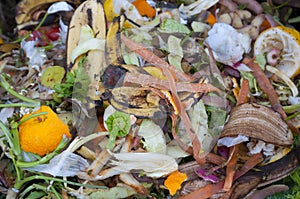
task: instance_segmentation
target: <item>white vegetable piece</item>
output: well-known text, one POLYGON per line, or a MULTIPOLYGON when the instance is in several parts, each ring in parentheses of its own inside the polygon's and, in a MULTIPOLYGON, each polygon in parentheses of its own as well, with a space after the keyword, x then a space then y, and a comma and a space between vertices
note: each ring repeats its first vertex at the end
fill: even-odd
POLYGON ((224 137, 218 140, 218 146, 224 146, 229 147, 239 144, 243 142, 245 142, 249 141, 249 138, 246 136, 240 134, 236 137, 224 137))
POLYGON ((181 6, 179 8, 180 13, 184 16, 181 16, 185 19, 192 16, 200 13, 201 11, 209 9, 211 7, 217 3, 218 3, 219 0, 198 0, 193 3, 186 6, 183 5, 185 4, 181 4, 181 6))
POLYGON ((44 49, 40 47, 36 47, 37 41, 26 41, 24 38, 21 43, 21 47, 26 53, 26 55, 29 60, 29 65, 36 68, 37 69, 45 63, 47 59, 47 56, 44 49))
POLYGON ((145 147, 148 152, 154 152, 164 154, 166 154, 166 142, 164 134, 161 128, 161 127, 156 124, 151 120, 147 119, 144 119, 140 126, 138 133, 139 136, 143 137, 145 141, 143 143, 145 147))
POLYGON ((216 23, 213 27, 208 33, 208 37, 206 39, 207 44, 211 47, 214 56, 216 60, 222 63, 227 65, 232 66, 243 58, 243 54, 245 53, 249 53, 251 49, 251 39, 249 35, 247 34, 240 33, 231 26, 227 24, 223 23, 216 23))
POLYGON ((36 171, 49 174, 53 176, 68 177, 74 176, 78 174, 80 172, 85 170, 89 165, 88 161, 87 160, 76 154, 72 153, 68 151, 65 151, 60 154, 56 156, 53 159, 52 158, 48 164, 41 164, 33 167, 25 168, 24 167, 25 170, 36 171))
POLYGON ((47 13, 52 14, 63 11, 71 11, 75 9, 69 4, 65 2, 56 2, 58 3, 54 3, 48 8, 47 13))
POLYGON ((116 165, 113 169, 119 172, 120 173, 124 173, 129 172, 133 170, 143 170, 147 176, 152 177, 158 178, 164 176, 166 176, 171 173, 177 170, 178 169, 178 165, 175 159, 167 155, 155 153, 120 153, 116 154, 112 155, 119 161, 112 161, 112 165, 116 165))

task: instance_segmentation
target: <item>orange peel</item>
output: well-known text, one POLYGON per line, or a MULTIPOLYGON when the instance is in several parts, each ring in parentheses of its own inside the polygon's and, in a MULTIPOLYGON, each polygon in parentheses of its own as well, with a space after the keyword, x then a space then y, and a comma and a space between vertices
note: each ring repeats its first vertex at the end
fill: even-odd
POLYGON ((19 130, 19 135, 21 148, 26 152, 29 152, 43 156, 55 150, 61 141, 64 134, 67 137, 71 137, 71 135, 68 126, 61 121, 58 116, 54 113, 50 107, 46 106, 41 106, 39 110, 35 111, 30 114, 27 114, 23 116, 21 121, 34 114, 43 112, 47 112, 47 114, 38 116, 33 118, 29 119, 20 125, 19 130))
POLYGON ((276 50, 278 53, 277 58, 278 56, 278 63, 274 64, 276 68, 285 74, 290 78, 292 78, 300 74, 300 33, 295 29, 283 26, 278 26, 276 27, 272 27, 264 31, 259 35, 254 44, 254 55, 256 56, 261 54, 265 55, 272 52, 272 50, 276 50))
POLYGON ((181 184, 187 179, 187 177, 186 173, 182 173, 178 171, 174 171, 176 172, 171 173, 167 178, 164 183, 164 184, 167 188, 172 196, 176 194, 177 191, 181 188, 181 184))

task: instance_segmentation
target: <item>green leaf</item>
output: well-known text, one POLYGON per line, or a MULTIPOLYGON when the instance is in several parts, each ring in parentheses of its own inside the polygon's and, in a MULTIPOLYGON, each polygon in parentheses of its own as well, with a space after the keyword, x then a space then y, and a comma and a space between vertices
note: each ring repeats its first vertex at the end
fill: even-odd
POLYGON ((265 67, 267 62, 265 56, 262 54, 258 54, 260 55, 256 55, 256 57, 255 62, 260 66, 262 70, 265 70, 265 67))
POLYGON ((46 195, 43 191, 35 191, 31 192, 27 198, 30 199, 37 199, 41 198, 46 195))
POLYGON ((161 32, 172 33, 180 33, 189 34, 190 32, 189 28, 186 26, 173 19, 165 19, 162 23, 160 29, 161 32))
POLYGON ((258 88, 256 80, 251 72, 247 72, 241 71, 240 72, 243 78, 247 79, 249 82, 249 88, 251 92, 259 93, 258 90, 258 88))

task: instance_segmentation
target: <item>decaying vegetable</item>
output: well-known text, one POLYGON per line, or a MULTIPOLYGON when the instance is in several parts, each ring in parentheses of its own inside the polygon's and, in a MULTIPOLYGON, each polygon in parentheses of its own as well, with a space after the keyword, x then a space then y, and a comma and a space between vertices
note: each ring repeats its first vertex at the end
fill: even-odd
MULTIPOLYGON (((252 54, 251 48, 254 41, 267 41, 257 37, 260 32, 271 25, 255 0, 202 0, 186 1, 180 6, 173 1, 163 2, 148 0, 108 0, 103 4, 98 0, 86 0, 76 10, 69 25, 65 24, 61 29, 68 29, 66 78, 62 80, 65 69, 59 66, 47 67, 52 64, 47 48, 35 48, 40 44, 35 42, 37 32, 33 32, 33 41, 23 40, 22 45, 28 58, 40 58, 29 60, 29 66, 38 65, 35 69, 26 66, 17 67, 19 63, 5 60, 7 55, 0 56, 0 71, 4 67, 8 71, 7 63, 17 71, 28 71, 28 79, 39 72, 43 72, 42 77, 35 81, 36 87, 48 93, 47 100, 53 96, 54 101, 45 102, 64 110, 69 110, 76 99, 81 101, 78 105, 85 120, 81 122, 75 132, 77 136, 65 152, 51 143, 57 140, 67 144, 65 137, 72 137, 61 121, 52 123, 45 127, 46 121, 51 121, 54 113, 44 107, 21 120, 20 139, 22 149, 44 157, 40 161, 24 162, 18 142, 19 137, 13 134, 14 141, 10 139, 9 130, 3 127, 10 123, 1 123, 1 130, 6 130, 4 139, 12 150, 17 176, 15 189, 21 191, 20 198, 24 197, 29 190, 36 189, 35 184, 49 187, 44 193, 59 195, 56 186, 48 186, 48 180, 56 180, 64 185, 62 196, 73 195, 79 198, 121 198, 141 196, 163 198, 175 197, 188 198, 242 198, 260 186, 281 178, 293 170, 299 163, 297 156, 286 160, 290 153, 296 154, 300 149, 292 149, 293 137, 288 125, 290 117, 295 117, 298 106, 293 107, 294 111, 288 112, 289 107, 282 108, 282 100, 276 93, 283 84, 277 78, 284 81, 284 92, 297 98, 298 90, 292 78, 299 72, 298 64, 291 76, 285 75, 276 68, 285 56, 280 57, 282 52, 296 55, 298 51, 292 52, 281 47, 293 37, 297 47, 299 42, 293 31, 284 30, 290 38, 278 37, 275 42, 280 48, 262 48, 268 50, 259 54, 253 53, 257 58, 249 59, 244 57, 252 54), (41 152, 42 148, 23 141, 29 139, 33 140, 51 128, 51 132, 43 136, 43 150, 51 145, 51 150, 41 152), (92 132, 107 131, 88 135, 90 130, 80 131, 91 123, 98 122, 98 127, 92 132), (35 181, 27 189, 22 183, 28 182, 27 175, 31 179, 36 176, 47 180, 35 181), (232 140, 228 148, 214 144, 227 138, 232 140), (190 169, 183 162, 192 160, 196 160, 190 169), (76 176, 76 178, 62 179, 48 176, 76 176), (81 145, 93 140, 94 148, 81 145), (54 136, 52 133, 60 128, 66 130, 54 136), (35 148, 35 153, 24 148, 28 145, 35 148), (32 176, 32 171, 49 174, 32 176), (281 162, 288 163, 288 169, 282 169, 281 162), (228 122, 224 125, 229 110, 232 110, 228 122), (91 112, 97 112, 97 117, 94 121, 91 112), (265 73, 264 69, 275 74, 270 78, 269 73, 265 73), (248 143, 236 145, 238 140, 248 143), (35 117, 42 109, 47 111, 35 117), (255 6, 243 3, 252 1, 255 6), (273 110, 264 105, 270 103, 273 110), (249 152, 241 151, 248 146, 249 152), (52 94, 55 89, 57 101, 52 94), (229 68, 236 73, 227 73, 229 68), (258 103, 248 104, 247 100, 258 103), (56 74, 56 68, 62 73, 56 74), (67 186, 73 182, 72 188, 67 186), (31 127, 35 124, 40 127, 31 127), (35 56, 38 51, 40 56, 35 56), (82 180, 88 180, 81 184, 82 180)), ((27 16, 18 12, 18 21, 38 20, 45 12, 48 2, 42 5, 38 2, 32 1, 42 10, 37 13, 35 7, 24 8, 28 0, 23 0, 19 7, 27 16)), ((22 82, 14 73, 10 73, 13 82, 18 78, 17 89, 21 93, 32 92, 30 87, 21 88, 22 82)), ((17 95, 8 95, 0 89, 0 94, 5 94, 3 107, 8 107, 10 102, 17 95)), ((258 190, 253 196, 267 196, 270 189, 258 190)), ((63 51, 65 43, 58 40, 59 45, 54 47, 63 51)), ((45 44, 57 45, 55 31, 55 39, 45 44)), ((275 191, 283 191, 286 187, 275 187, 275 191)), ((11 94, 9 85, 3 88, 11 94)), ((5 142, 1 142, 2 149, 6 150, 5 142)), ((77 1, 72 1, 74 9, 77 5, 77 1)), ((48 10, 46 14, 53 14, 54 10, 48 10)), ((36 104, 28 103, 30 108, 36 104)), ((286 99, 284 103, 292 104, 286 99)))
POLYGON ((64 135, 68 137, 71 137, 68 126, 61 121, 58 117, 52 110, 50 107, 45 106, 41 106, 41 108, 33 113, 24 115, 21 121, 24 120, 34 114, 43 112, 47 112, 47 114, 34 117, 26 121, 20 125, 19 130, 20 141, 21 147, 24 151, 29 152, 43 156, 48 153, 52 152, 57 147, 64 135))

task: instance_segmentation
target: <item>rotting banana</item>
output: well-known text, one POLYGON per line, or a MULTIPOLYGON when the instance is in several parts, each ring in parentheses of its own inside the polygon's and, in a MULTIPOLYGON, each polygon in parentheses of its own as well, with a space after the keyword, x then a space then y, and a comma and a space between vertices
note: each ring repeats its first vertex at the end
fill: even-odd
POLYGON ((167 117, 168 113, 168 108, 166 103, 164 107, 164 101, 157 95, 153 92, 145 90, 142 90, 136 87, 119 87, 111 90, 111 96, 109 99, 110 104, 115 108, 120 111, 130 114, 134 115, 141 118, 145 118, 162 119, 167 117))
MULTIPOLYGON (((83 3, 76 9, 72 18, 69 26, 67 46, 67 65, 69 70, 73 70, 77 69, 79 59, 76 59, 74 64, 71 61, 71 55, 73 50, 78 46, 80 39, 80 35, 82 26, 89 25, 93 31, 96 39, 106 39, 106 24, 105 15, 102 3, 97 0, 88 0, 83 3)), ((86 59, 83 66, 87 73, 91 82, 89 89, 87 93, 87 96, 96 101, 98 98, 97 94, 98 84, 100 80, 100 73, 106 64, 105 61, 105 55, 104 50, 91 50, 87 52, 86 59)))
MULTIPOLYGON (((42 0, 23 0, 19 3, 17 4, 16 9, 16 14, 15 19, 18 25, 19 25, 26 22, 31 21, 32 17, 33 14, 37 11, 42 9, 46 9, 49 5, 56 2, 65 1, 65 0, 46 0, 40 1, 42 0)), ((67 2, 78 5, 80 4, 80 0, 66 0, 67 1, 67 2)))
POLYGON ((121 44, 120 33, 122 26, 122 21, 124 21, 124 16, 121 16, 114 18, 112 23, 109 28, 107 33, 106 46, 106 62, 109 64, 118 65, 116 64, 121 64, 124 62, 122 57, 121 50, 121 44))

